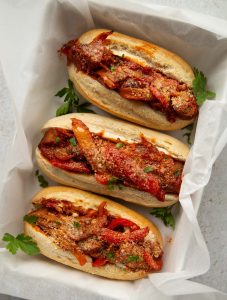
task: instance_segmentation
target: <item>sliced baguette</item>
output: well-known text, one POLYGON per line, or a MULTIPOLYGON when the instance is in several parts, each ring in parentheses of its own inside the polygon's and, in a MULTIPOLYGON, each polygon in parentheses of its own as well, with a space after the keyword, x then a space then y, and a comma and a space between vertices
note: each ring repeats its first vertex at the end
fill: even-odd
MULTIPOLYGON (((161 130, 174 130, 182 128, 195 121, 194 119, 188 120, 184 120, 177 118, 175 122, 172 123, 167 120, 165 115, 158 111, 151 109, 147 104, 140 101, 130 101, 121 97, 118 92, 108 89, 90 76, 81 71, 78 71, 74 64, 70 64, 68 67, 69 76, 75 87, 82 96, 90 102, 104 110, 123 119, 142 125, 146 127, 161 130)), ((185 83, 191 88, 194 76, 192 69, 184 60, 175 54, 165 49, 158 46, 117 32, 114 32, 106 38, 110 42, 107 46, 113 53, 120 56, 123 54, 128 58, 137 63, 143 66, 153 67, 169 77, 173 78, 185 83)), ((83 44, 87 44, 100 34, 110 30, 104 29, 94 29, 83 34, 78 40, 83 44)))
MULTIPOLYGON (((42 198, 48 199, 65 200, 72 202, 77 206, 81 206, 87 209, 90 208, 97 209, 100 203, 104 201, 107 202, 106 209, 113 215, 129 219, 141 227, 148 227, 150 231, 147 237, 153 241, 158 241, 161 247, 163 246, 162 238, 160 232, 154 224, 139 214, 121 205, 100 196, 99 196, 73 188, 57 186, 58 187, 50 187, 43 189, 35 195, 32 201, 34 205, 40 205, 42 198)), ((71 253, 60 248, 54 243, 53 239, 45 235, 41 230, 25 221, 24 224, 24 230, 26 234, 32 237, 32 238, 37 244, 42 254, 51 259, 79 270, 100 276, 113 279, 122 280, 136 280, 145 277, 148 273, 144 271, 133 272, 111 264, 100 267, 93 267, 91 263, 91 258, 87 256, 87 262, 85 265, 81 266, 75 256, 71 253)))
MULTIPOLYGON (((148 129, 143 128, 123 121, 93 114, 83 113, 74 113, 55 118, 48 121, 42 128, 43 131, 53 127, 68 129, 72 130, 72 125, 71 118, 77 118, 86 124, 91 132, 97 133, 101 133, 104 138, 115 140, 120 139, 121 141, 136 142, 140 141, 141 134, 160 150, 181 161, 185 161, 189 151, 189 147, 173 137, 148 129)), ((48 160, 43 157, 38 147, 36 148, 36 159, 40 168, 44 174, 54 181, 67 186, 72 186, 100 194, 106 195, 122 199, 126 201, 149 207, 163 207, 172 205, 180 199, 177 194, 167 194, 164 202, 158 201, 156 197, 152 196, 150 193, 138 190, 134 188, 124 186, 124 187, 121 191, 117 188, 111 190, 105 185, 98 183, 93 175, 78 174, 62 170, 62 169, 54 167, 48 160)))

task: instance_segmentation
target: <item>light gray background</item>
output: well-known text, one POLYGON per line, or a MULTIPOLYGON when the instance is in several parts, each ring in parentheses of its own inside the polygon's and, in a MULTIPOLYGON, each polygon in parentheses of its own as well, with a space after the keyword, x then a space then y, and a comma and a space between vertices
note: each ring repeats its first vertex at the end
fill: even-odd
MULTIPOLYGON (((227 146, 218 159, 214 166, 211 179, 204 192, 203 199, 198 215, 198 219, 210 253, 211 261, 211 267, 208 273, 193 279, 193 280, 210 286, 227 293, 227 216, 226 218, 227 210, 227 146)), ((0 69, 0 167, 3 164, 7 156, 10 142, 13 137, 14 122, 12 113, 13 109, 11 100, 0 69)), ((198 12, 222 18, 227 20, 227 0, 189 0, 150 0, 151 3, 189 9, 198 12)), ((0 295, 0 300, 12 300, 16 298, 4 295, 0 295)), ((0 178, 2 178, 2 168, 0 168, 0 178)), ((206 299, 211 299, 208 295, 206 299)), ((224 295, 223 298, 227 299, 224 295)))

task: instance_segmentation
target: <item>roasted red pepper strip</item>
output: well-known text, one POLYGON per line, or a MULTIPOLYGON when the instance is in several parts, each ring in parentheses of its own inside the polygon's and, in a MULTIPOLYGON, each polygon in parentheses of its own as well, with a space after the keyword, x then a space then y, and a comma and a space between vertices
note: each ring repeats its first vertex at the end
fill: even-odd
POLYGON ((51 162, 54 167, 60 168, 67 171, 72 172, 80 173, 85 174, 89 174, 91 173, 90 169, 86 166, 86 164, 82 162, 71 161, 60 162, 62 161, 53 160, 51 162))
POLYGON ((115 218, 117 219, 113 219, 110 223, 108 227, 109 229, 113 230, 118 226, 120 226, 129 227, 131 230, 132 231, 140 229, 140 227, 133 222, 129 220, 122 218, 115 218))
POLYGON ((108 262, 107 258, 97 258, 96 260, 92 262, 92 266, 94 267, 98 267, 103 266, 108 262))
POLYGON ((152 97, 153 97, 151 92, 149 88, 135 88, 127 87, 125 88, 121 88, 119 92, 120 96, 124 98, 129 100, 142 101, 151 101, 152 97))
POLYGON ((97 216, 97 211, 93 209, 88 209, 87 213, 86 214, 87 217, 94 218, 97 216))
POLYGON ((157 271, 161 270, 163 263, 162 259, 160 256, 158 259, 154 259, 152 256, 152 255, 145 251, 143 256, 144 260, 153 270, 157 271))
POLYGON ((73 253, 79 262, 79 263, 82 267, 87 261, 85 254, 83 253, 78 249, 79 250, 74 250, 73 253))
POLYGON ((98 208, 98 216, 101 217, 106 214, 106 208, 105 210, 106 202, 104 201, 102 202, 101 202, 98 208))
POLYGON ((101 238, 105 241, 111 244, 121 244, 122 242, 129 241, 133 241, 135 242, 139 241, 143 241, 149 231, 149 230, 146 226, 146 228, 136 230, 132 232, 126 232, 122 233, 111 230, 107 228, 103 228, 101 232, 101 238))
POLYGON ((148 192, 157 197, 160 201, 164 201, 165 193, 161 186, 160 182, 157 177, 150 173, 149 174, 144 172, 144 169, 138 161, 138 155, 131 155, 126 151, 121 149, 117 149, 115 144, 108 141, 103 140, 99 139, 95 139, 87 126, 80 120, 73 118, 72 123, 73 130, 81 151, 84 155, 92 167, 96 174, 111 174, 116 177, 132 182, 133 186, 142 190, 148 192))

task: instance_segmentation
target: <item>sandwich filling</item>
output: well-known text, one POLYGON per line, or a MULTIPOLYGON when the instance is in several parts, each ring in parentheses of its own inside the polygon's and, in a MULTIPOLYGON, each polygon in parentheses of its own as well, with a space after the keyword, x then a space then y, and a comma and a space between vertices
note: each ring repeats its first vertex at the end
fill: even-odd
POLYGON ((147 103, 151 108, 162 112, 170 122, 175 122, 176 118, 189 120, 195 117, 198 112, 198 108, 195 97, 192 91, 186 84, 166 75, 154 68, 140 65, 124 55, 120 56, 114 54, 108 47, 111 43, 111 39, 106 39, 114 32, 110 31, 99 34, 93 41, 88 44, 81 44, 78 39, 72 40, 67 43, 60 49, 60 53, 67 56, 68 65, 73 64, 76 66, 78 71, 82 71, 98 81, 107 88, 115 91, 119 93, 121 97, 130 101, 142 101, 147 103))
POLYGON ((76 206, 71 202, 64 200, 57 200, 53 198, 50 199, 42 198, 36 210, 32 211, 29 215, 36 216, 32 225, 36 230, 41 232, 48 237, 59 247, 64 250, 72 253, 77 259, 80 265, 83 266, 88 262, 92 263, 92 267, 100 267, 109 264, 134 272, 142 270, 147 272, 160 270, 162 267, 162 250, 158 241, 148 227, 142 228, 130 220, 117 216, 113 216, 105 207, 107 202, 103 202, 95 209, 86 209, 80 206, 76 206))
POLYGON ((87 126, 81 121, 74 118, 72 122, 73 131, 59 128, 49 128, 45 133, 38 147, 43 157, 47 159, 53 166, 73 173, 82 174, 94 175, 98 183, 107 185, 110 190, 117 188, 122 189, 126 186, 134 188, 151 194, 161 201, 165 201, 165 194, 179 194, 182 178, 183 162, 175 159, 159 150, 142 135, 140 142, 123 142, 119 140, 112 141, 104 138, 102 133, 98 134, 90 132, 87 126))

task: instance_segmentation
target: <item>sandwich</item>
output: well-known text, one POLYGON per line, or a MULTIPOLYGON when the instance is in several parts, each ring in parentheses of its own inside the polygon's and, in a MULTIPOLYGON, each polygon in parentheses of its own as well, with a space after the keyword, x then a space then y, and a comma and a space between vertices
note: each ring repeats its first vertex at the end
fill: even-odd
POLYGON ((120 280, 134 280, 145 277, 151 272, 156 272, 161 270, 162 266, 163 247, 162 238, 158 229, 150 221, 139 214, 121 205, 96 195, 73 188, 59 186, 57 187, 48 187, 38 192, 34 197, 32 201, 35 208, 27 215, 26 220, 32 220, 32 222, 24 221, 25 233, 32 238, 39 248, 41 253, 53 260, 85 272, 108 278, 120 280))
POLYGON ((181 58, 175 54, 165 49, 153 44, 119 33, 104 29, 94 29, 85 33, 77 39, 68 42, 58 51, 67 57, 67 64, 69 76, 78 92, 87 100, 104 110, 123 119, 151 128, 162 130, 174 130, 182 128, 193 122, 198 113, 198 107, 195 96, 192 89, 194 74, 190 66, 181 58))
POLYGON ((188 146, 168 135, 140 127, 123 121, 93 114, 85 113, 75 113, 54 118, 50 120, 43 126, 42 130, 44 135, 39 144, 36 150, 36 160, 42 172, 54 181, 64 185, 75 187, 100 194, 107 195, 148 207, 159 207, 168 206, 178 201, 182 178, 184 163, 188 154, 189 150, 188 146))

